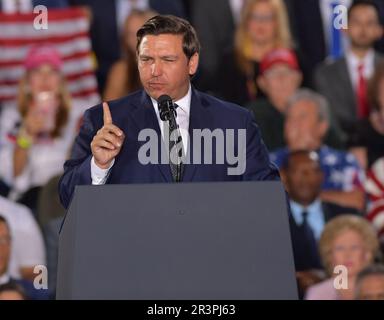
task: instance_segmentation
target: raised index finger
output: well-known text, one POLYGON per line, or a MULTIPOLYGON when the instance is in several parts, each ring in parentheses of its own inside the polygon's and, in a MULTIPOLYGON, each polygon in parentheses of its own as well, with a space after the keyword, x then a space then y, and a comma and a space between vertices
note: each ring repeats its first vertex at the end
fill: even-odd
POLYGON ((108 105, 107 102, 103 102, 103 115, 104 125, 112 124, 112 118, 110 110, 108 105))

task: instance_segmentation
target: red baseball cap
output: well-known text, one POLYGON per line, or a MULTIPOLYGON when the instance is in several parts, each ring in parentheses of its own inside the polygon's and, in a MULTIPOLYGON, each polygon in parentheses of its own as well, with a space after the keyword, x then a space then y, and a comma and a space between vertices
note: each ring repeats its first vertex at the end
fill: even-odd
POLYGON ((46 63, 50 64, 53 67, 58 70, 60 70, 62 65, 62 60, 60 54, 55 47, 48 45, 41 45, 37 46, 33 46, 28 52, 24 64, 25 68, 28 70, 38 67, 43 64, 46 63))
POLYGON ((262 75, 264 73, 274 65, 278 63, 282 63, 287 65, 291 68, 296 70, 300 70, 297 59, 296 55, 293 50, 282 48, 280 49, 276 49, 272 51, 269 52, 262 60, 260 66, 260 71, 262 75))

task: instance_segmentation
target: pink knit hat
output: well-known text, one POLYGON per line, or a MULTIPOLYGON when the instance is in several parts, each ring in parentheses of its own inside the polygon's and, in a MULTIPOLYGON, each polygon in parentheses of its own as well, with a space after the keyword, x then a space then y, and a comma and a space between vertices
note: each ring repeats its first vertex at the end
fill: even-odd
POLYGON ((25 61, 24 65, 27 70, 31 69, 36 68, 45 63, 50 64, 54 69, 60 70, 62 65, 62 60, 59 53, 55 47, 48 45, 36 45, 31 48, 28 52, 25 61))

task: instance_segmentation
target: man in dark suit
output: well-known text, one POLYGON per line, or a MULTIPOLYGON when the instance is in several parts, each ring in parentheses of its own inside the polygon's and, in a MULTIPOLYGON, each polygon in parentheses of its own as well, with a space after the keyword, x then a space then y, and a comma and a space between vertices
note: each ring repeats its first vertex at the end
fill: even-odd
MULTIPOLYGON (((327 58, 333 59, 336 58, 332 53, 332 37, 338 32, 332 29, 333 22, 331 18, 331 10, 326 8, 338 4, 348 7, 355 1, 349 0, 285 0, 289 15, 292 32, 300 51, 302 52, 311 71, 319 64, 327 58)), ((376 4, 379 9, 381 22, 384 23, 384 1, 380 0, 371 0, 376 4)), ((340 51, 341 53, 347 44, 344 40, 342 29, 339 38, 340 51)), ((384 43, 384 37, 375 44, 376 49, 383 53, 384 43)))
POLYGON ((319 200, 324 176, 319 161, 319 155, 315 152, 304 150, 298 150, 290 153, 285 160, 282 170, 282 177, 290 198, 290 226, 293 245, 296 268, 297 271, 306 270, 316 268, 321 268, 320 258, 318 254, 317 243, 323 230, 325 224, 331 219, 339 214, 348 213, 359 213, 354 209, 319 200))
POLYGON ((317 90, 328 99, 331 106, 331 112, 338 125, 347 137, 354 131, 357 120, 368 116, 369 112, 369 107, 367 93, 367 83, 372 76, 376 66, 383 59, 381 54, 374 50, 374 44, 383 34, 383 30, 379 20, 379 12, 377 7, 373 2, 365 0, 360 0, 353 3, 348 12, 348 28, 346 31, 350 40, 350 48, 342 57, 331 63, 325 63, 319 67, 315 74, 315 85, 317 90))
MULTIPOLYGON (((169 142, 167 132, 169 132, 168 121, 162 121, 158 106, 158 98, 167 93, 175 103, 177 115, 176 120, 181 132, 177 134, 177 144, 186 156, 182 159, 193 159, 182 164, 182 172, 181 181, 230 181, 253 180, 279 180, 278 170, 269 160, 267 149, 261 139, 259 131, 250 112, 236 105, 219 100, 193 89, 190 84, 190 77, 194 75, 198 66, 200 46, 195 31, 187 21, 176 17, 158 16, 149 20, 138 32, 137 52, 139 73, 144 89, 121 99, 99 105, 87 110, 84 116, 84 122, 74 146, 72 157, 65 165, 65 171, 60 182, 60 195, 63 206, 68 207, 76 185, 101 184, 172 182, 177 181, 174 174, 174 161, 157 163, 143 163, 142 147, 145 145, 141 138, 143 130, 150 131, 160 138, 154 145, 162 147, 169 142), (244 157, 239 163, 242 170, 233 174, 234 161, 220 157, 220 149, 226 155, 238 155, 244 157), (219 143, 209 145, 196 137, 204 131, 214 132, 219 143)), ((155 150, 153 154, 159 158, 162 153, 155 150)))
POLYGON ((308 285, 311 285, 320 280, 319 274, 316 270, 322 270, 322 266, 317 244, 323 230, 325 224, 330 220, 340 214, 351 213, 357 214, 356 210, 320 200, 321 189, 324 176, 319 161, 318 153, 305 150, 298 150, 290 153, 284 163, 282 170, 282 177, 290 198, 290 206, 289 221, 294 257, 296 273, 299 286, 299 292, 303 293, 308 285))

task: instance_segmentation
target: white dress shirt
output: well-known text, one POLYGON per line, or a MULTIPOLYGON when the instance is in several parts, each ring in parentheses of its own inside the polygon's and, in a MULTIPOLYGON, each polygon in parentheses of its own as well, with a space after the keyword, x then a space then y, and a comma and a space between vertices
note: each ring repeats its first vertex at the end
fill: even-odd
POLYGON ((363 59, 360 59, 356 56, 350 51, 347 52, 345 56, 350 77, 354 90, 358 89, 357 88, 359 76, 358 73, 358 68, 359 64, 363 63, 364 65, 363 74, 365 79, 367 79, 367 80, 371 78, 374 72, 374 64, 375 54, 373 49, 371 49, 365 56, 363 59))
POLYGON ((317 199, 312 203, 309 206, 305 207, 294 201, 290 200, 291 213, 297 225, 302 225, 303 221, 303 216, 302 214, 304 211, 307 212, 307 219, 308 223, 312 230, 315 238, 318 242, 325 225, 325 220, 321 201, 317 199))
MULTIPOLYGON (((189 118, 190 112, 191 98, 192 90, 190 85, 188 92, 183 98, 173 102, 178 105, 176 121, 179 127, 182 138, 183 144, 184 153, 187 154, 188 142, 189 118)), ((108 177, 110 170, 114 164, 114 159, 108 169, 102 169, 98 167, 95 163, 94 159, 92 156, 91 165, 91 176, 93 185, 100 185, 105 183, 108 177)), ((162 135, 164 138, 164 127, 163 122, 160 118, 157 101, 151 97, 152 104, 154 108, 162 135)))

